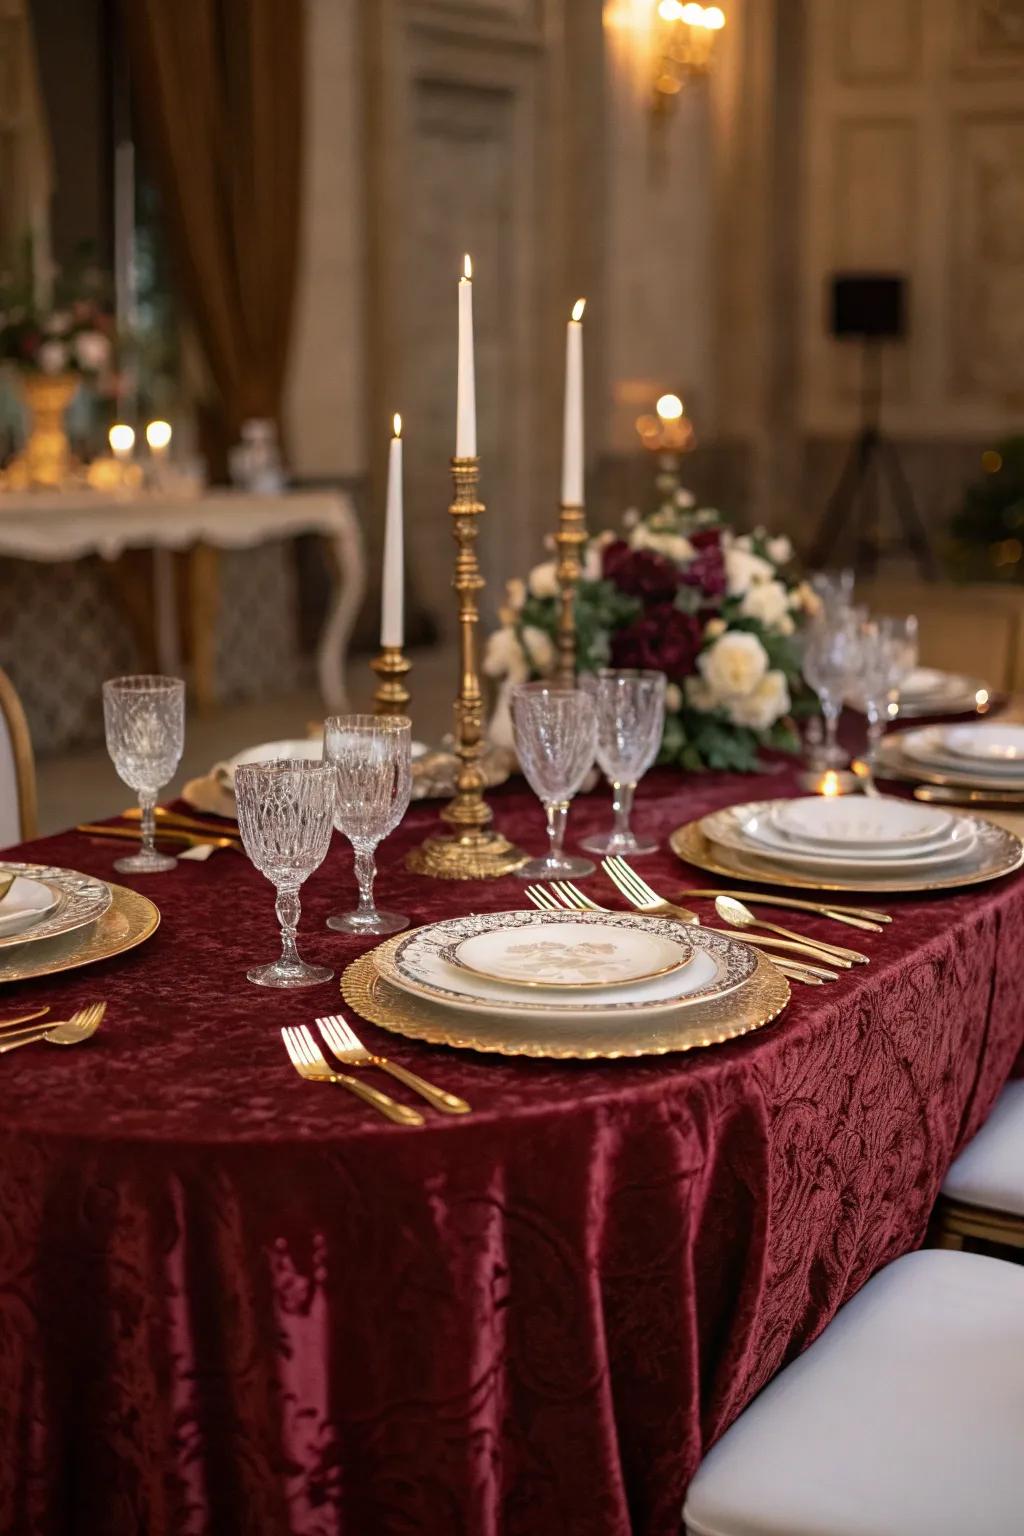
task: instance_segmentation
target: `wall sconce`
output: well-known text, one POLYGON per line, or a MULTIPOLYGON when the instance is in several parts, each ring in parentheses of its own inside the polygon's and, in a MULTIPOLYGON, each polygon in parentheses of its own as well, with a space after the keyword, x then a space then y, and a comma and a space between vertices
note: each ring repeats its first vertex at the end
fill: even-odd
POLYGON ((655 58, 653 96, 653 112, 658 119, 673 111, 676 99, 684 86, 706 76, 709 71, 718 34, 725 25, 725 14, 719 6, 707 6, 675 0, 659 0, 656 10, 654 41, 655 58))

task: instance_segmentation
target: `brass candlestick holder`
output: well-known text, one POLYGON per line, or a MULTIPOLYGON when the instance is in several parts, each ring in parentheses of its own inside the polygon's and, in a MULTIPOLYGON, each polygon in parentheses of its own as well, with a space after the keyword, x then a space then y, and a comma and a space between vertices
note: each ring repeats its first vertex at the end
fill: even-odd
POLYGON ((478 595, 484 585, 476 554, 477 525, 484 508, 477 494, 480 461, 475 457, 452 458, 454 498, 449 508, 457 551, 453 584, 458 596, 460 636, 460 688, 454 707, 456 752, 459 762, 455 794, 440 815, 451 831, 435 833, 408 855, 407 864, 412 871, 446 879, 494 878, 513 872, 526 861, 526 855, 491 826, 492 813, 484 798, 485 783, 480 761, 483 744, 483 702, 477 661, 478 595))
POLYGON ((383 646, 381 653, 369 663, 380 679, 374 697, 374 713, 380 716, 407 716, 411 696, 404 680, 412 665, 399 646, 383 646))
POLYGON ((577 671, 575 605, 576 592, 581 574, 581 551, 587 540, 585 510, 584 506, 561 503, 559 525, 555 538, 557 553, 556 577, 560 590, 560 605, 557 640, 558 658, 557 675, 559 682, 570 686, 575 683, 577 671))

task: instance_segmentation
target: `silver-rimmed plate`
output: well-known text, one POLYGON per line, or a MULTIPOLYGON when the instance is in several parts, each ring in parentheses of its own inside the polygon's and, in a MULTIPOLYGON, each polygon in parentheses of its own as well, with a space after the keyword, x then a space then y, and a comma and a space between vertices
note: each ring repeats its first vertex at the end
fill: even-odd
POLYGON ((487 979, 449 964, 445 952, 482 931, 506 929, 527 933, 540 925, 558 924, 591 926, 617 922, 638 932, 665 934, 667 920, 641 914, 563 913, 518 911, 453 918, 406 934, 372 952, 381 975, 397 989, 464 1012, 514 1018, 524 1014, 553 1021, 594 1021, 651 1016, 723 996, 751 978, 758 958, 750 946, 696 926, 682 929, 694 955, 686 966, 650 980, 588 991, 584 998, 553 989, 549 992, 533 990, 525 996, 521 987, 487 979))
POLYGON ((880 745, 876 760, 878 776, 883 777, 890 771, 897 777, 934 784, 997 790, 1024 790, 1024 775, 1019 771, 958 757, 943 746, 944 727, 930 726, 894 732, 885 737, 880 745))
POLYGON ((933 843, 949 833, 955 823, 952 815, 942 809, 895 797, 837 796, 814 795, 773 802, 771 821, 796 846, 806 849, 820 848, 828 852, 848 854, 852 850, 903 852, 933 843))
POLYGON ((0 872, 22 876, 42 883, 58 893, 60 899, 54 909, 27 930, 0 938, 0 949, 30 944, 57 937, 96 921, 108 911, 112 900, 110 887, 103 881, 84 873, 59 867, 0 861, 0 872))
POLYGON ((603 923, 539 923, 525 932, 507 927, 489 928, 445 947, 441 954, 446 963, 492 981, 538 990, 579 991, 622 986, 652 980, 679 970, 693 959, 693 947, 665 925, 657 932, 609 918, 603 923))
POLYGON ((794 845, 773 823, 772 810, 780 802, 756 801, 712 812, 700 820, 701 831, 713 844, 741 855, 753 855, 781 867, 824 872, 851 873, 856 870, 898 876, 909 872, 954 864, 967 858, 976 844, 978 825, 973 816, 951 817, 951 831, 941 842, 899 851, 853 847, 845 851, 817 849, 794 845))
POLYGON ((34 926, 57 909, 62 900, 61 893, 51 885, 24 875, 4 876, 5 885, 8 878, 11 882, 0 899, 0 938, 23 933, 34 926))

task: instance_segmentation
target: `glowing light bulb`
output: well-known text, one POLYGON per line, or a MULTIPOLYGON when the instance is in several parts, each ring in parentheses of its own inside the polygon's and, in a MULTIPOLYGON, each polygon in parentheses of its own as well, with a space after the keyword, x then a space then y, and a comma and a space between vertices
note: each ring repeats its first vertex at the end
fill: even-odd
POLYGON ((117 458, 122 459, 128 458, 134 449, 135 441, 135 431, 129 424, 119 423, 111 426, 108 435, 108 440, 112 451, 117 458))
POLYGON ((688 26, 703 26, 705 22, 703 5, 695 3, 688 3, 680 7, 679 13, 680 17, 688 26))
POLYGON ((724 28, 726 21, 724 13, 719 6, 711 6, 704 9, 703 25, 710 30, 716 31, 724 28))
POLYGON ((680 419, 684 412, 683 402, 677 395, 669 393, 660 397, 656 404, 656 410, 659 417, 664 421, 675 421, 680 419))
POLYGON ((165 451, 171 442, 172 434, 172 426, 165 420, 153 420, 146 426, 145 433, 147 444, 152 451, 159 453, 165 451))
POLYGON ((665 22, 677 21, 682 18, 683 8, 679 0, 660 0, 658 7, 658 15, 665 22))

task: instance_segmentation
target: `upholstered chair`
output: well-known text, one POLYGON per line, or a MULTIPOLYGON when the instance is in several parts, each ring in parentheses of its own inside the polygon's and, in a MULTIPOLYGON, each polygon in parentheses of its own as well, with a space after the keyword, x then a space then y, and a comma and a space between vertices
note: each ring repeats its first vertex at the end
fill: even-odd
POLYGON ((0 669, 0 848, 5 848, 35 836, 37 807, 35 767, 27 723, 18 695, 6 674, 0 669))

